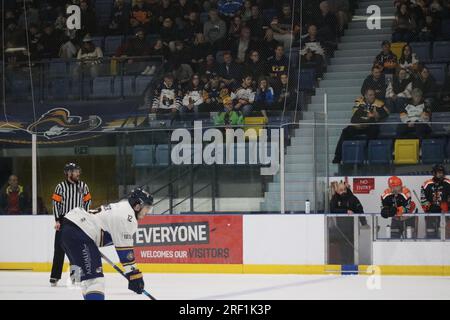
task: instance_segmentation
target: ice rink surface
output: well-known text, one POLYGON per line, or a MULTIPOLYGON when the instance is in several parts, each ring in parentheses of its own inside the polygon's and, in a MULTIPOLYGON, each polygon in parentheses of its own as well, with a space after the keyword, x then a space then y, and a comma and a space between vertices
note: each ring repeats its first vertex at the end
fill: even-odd
MULTIPOLYGON (((213 300, 280 299, 400 299, 404 300, 417 299, 450 299, 450 277, 418 276, 382 276, 380 280, 380 289, 367 289, 368 276, 314 275, 283 275, 219 274, 159 274, 149 273, 144 275, 147 290, 158 299, 181 300, 179 299, 194 300, 202 299, 213 300)), ((58 287, 51 288, 48 282, 49 274, 41 272, 3 271, 0 274, 0 299, 22 299, 56 300, 60 299, 73 300, 82 299, 81 289, 66 285, 67 273, 63 275, 58 287)), ((106 273, 106 299, 118 300, 139 299, 149 299, 142 295, 137 295, 127 289, 127 281, 118 274, 106 273)))

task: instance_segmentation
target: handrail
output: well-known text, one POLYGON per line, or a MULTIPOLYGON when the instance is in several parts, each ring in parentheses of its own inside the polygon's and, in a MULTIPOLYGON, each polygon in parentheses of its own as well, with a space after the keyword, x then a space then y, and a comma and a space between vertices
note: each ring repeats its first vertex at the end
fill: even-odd
MULTIPOLYGON (((187 200, 191 198, 191 196, 187 196, 189 197, 185 197, 184 199, 172 206, 172 208, 170 208, 161 213, 162 214, 164 214, 172 209, 176 207, 187 200)), ((207 184, 195 192, 194 192, 192 196, 193 196, 202 191, 211 185, 213 184, 211 183, 209 183, 207 184)), ((214 198, 211 200, 214 201, 214 198)))

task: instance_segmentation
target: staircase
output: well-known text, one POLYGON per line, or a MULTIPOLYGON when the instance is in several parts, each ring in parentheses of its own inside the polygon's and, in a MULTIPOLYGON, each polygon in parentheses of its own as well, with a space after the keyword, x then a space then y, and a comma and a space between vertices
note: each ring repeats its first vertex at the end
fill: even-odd
MULTIPOLYGON (((338 165, 331 164, 338 139, 342 130, 350 121, 355 98, 361 95, 360 91, 363 81, 370 73, 371 67, 375 57, 381 50, 381 41, 391 39, 391 26, 395 10, 391 0, 360 0, 352 21, 342 37, 334 56, 330 61, 323 79, 320 83, 310 103, 302 114, 302 119, 299 124, 299 128, 295 130, 295 137, 291 139, 291 145, 287 147, 285 159, 285 211, 305 211, 305 200, 311 200, 311 210, 314 210, 314 189, 324 192, 327 190, 322 179, 322 186, 318 189, 318 180, 325 176, 325 142, 323 126, 315 126, 316 142, 314 148, 313 126, 310 124, 314 121, 315 113, 322 113, 324 109, 324 92, 328 97, 328 161, 328 174, 332 176, 338 172, 338 165), (378 5, 381 9, 381 30, 369 30, 366 25, 366 8, 371 5, 378 5), (312 162, 316 153, 316 167, 312 162), (314 169, 319 178, 314 180, 314 169)), ((279 173, 269 185, 261 206, 261 211, 280 211, 280 180, 279 173)), ((318 210, 324 210, 324 199, 318 199, 318 210)))

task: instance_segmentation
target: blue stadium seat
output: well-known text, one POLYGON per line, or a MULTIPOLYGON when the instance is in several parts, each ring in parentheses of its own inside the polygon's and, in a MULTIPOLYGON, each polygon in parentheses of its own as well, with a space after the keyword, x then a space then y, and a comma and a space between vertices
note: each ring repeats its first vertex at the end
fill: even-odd
POLYGON ((50 83, 49 94, 53 99, 66 98, 67 98, 69 91, 70 86, 69 85, 69 80, 67 79, 55 79, 57 80, 52 80, 50 83))
POLYGON ((379 137, 382 138, 392 138, 396 137, 397 133, 397 128, 398 124, 395 124, 401 121, 400 120, 400 115, 398 114, 390 114, 383 124, 381 124, 380 128, 379 137))
POLYGON ((442 163, 445 158, 445 145, 446 139, 423 139, 421 147, 422 155, 422 163, 427 164, 442 163))
POLYGON ((106 98, 111 97, 113 96, 112 91, 112 83, 113 77, 98 77, 93 80, 93 88, 92 97, 97 98, 106 98))
MULTIPOLYGON (((124 76, 123 79, 123 93, 125 97, 133 96, 134 94, 134 83, 135 77, 133 76, 124 76)), ((114 96, 121 96, 121 81, 122 77, 115 77, 114 79, 113 92, 114 96)))
POLYGON ((162 165, 160 166, 168 165, 169 163, 169 152, 168 145, 164 144, 166 145, 158 145, 156 146, 155 163, 157 165, 162 165))
POLYGON ((392 140, 370 140, 368 144, 368 160, 369 164, 387 164, 391 163, 392 159, 392 149, 393 145, 392 140))
POLYGON ((134 167, 146 167, 153 166, 155 162, 155 158, 154 160, 156 147, 155 145, 135 145, 133 149, 133 160, 132 162, 134 167))
POLYGON ((445 62, 445 63, 450 61, 450 41, 438 41, 433 43, 433 63, 445 62))
POLYGON ((149 85, 153 79, 153 77, 151 76, 137 76, 135 82, 135 94, 138 95, 138 96, 143 94, 145 90, 149 85))
POLYGON ((100 47, 102 50, 103 52, 104 44, 104 37, 98 36, 96 37, 92 37, 92 41, 96 47, 100 47))
POLYGON ((440 86, 444 85, 445 80, 446 76, 446 64, 427 64, 426 66, 428 70, 429 70, 433 77, 436 81, 436 84, 440 86))
POLYGON ((439 136, 446 135, 450 134, 450 112, 434 112, 436 113, 432 113, 432 132, 434 136, 439 136), (439 122, 441 123, 436 123, 439 122))
POLYGON ((367 141, 365 140, 349 140, 344 142, 342 146, 342 160, 343 164, 361 164, 364 162, 365 158, 365 151, 367 143, 367 141))
POLYGON ((306 70, 301 70, 300 75, 300 90, 303 91, 310 91, 314 90, 315 86, 315 71, 312 69, 304 69, 306 70))
POLYGON ((119 47, 122 44, 123 38, 122 36, 107 36, 106 38, 105 36, 104 47, 104 54, 107 55, 113 55, 115 52, 119 47))
POLYGON ((430 48, 430 42, 411 42, 410 45, 413 51, 419 59, 420 62, 427 62, 431 61, 430 48))

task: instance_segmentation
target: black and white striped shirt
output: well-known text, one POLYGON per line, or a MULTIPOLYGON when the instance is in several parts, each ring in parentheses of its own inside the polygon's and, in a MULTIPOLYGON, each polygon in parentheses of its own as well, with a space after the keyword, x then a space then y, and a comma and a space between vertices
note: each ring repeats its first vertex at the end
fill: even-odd
POLYGON ((78 207, 83 208, 88 211, 91 203, 91 195, 88 188, 87 184, 82 181, 75 183, 70 182, 66 180, 60 183, 56 186, 55 191, 52 196, 53 207, 53 211, 56 221, 58 221, 67 213, 71 210, 78 207))

